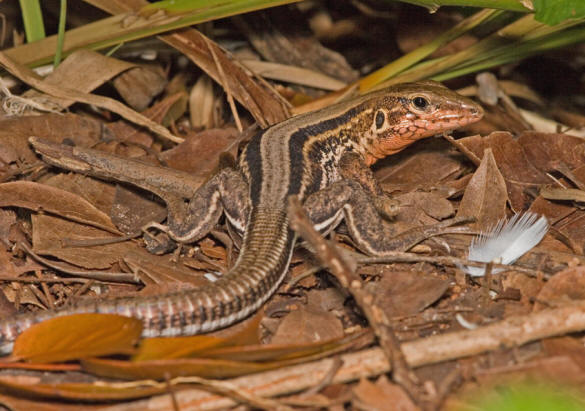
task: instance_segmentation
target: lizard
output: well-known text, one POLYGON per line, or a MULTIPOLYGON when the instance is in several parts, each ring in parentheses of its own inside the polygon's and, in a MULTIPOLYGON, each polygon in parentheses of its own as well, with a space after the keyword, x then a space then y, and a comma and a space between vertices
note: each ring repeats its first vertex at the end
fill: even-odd
POLYGON ((34 324, 53 317, 82 313, 107 313, 138 318, 143 323, 142 337, 195 335, 223 328, 242 320, 257 310, 274 294, 286 275, 297 237, 290 227, 287 212, 287 199, 294 194, 298 197, 316 229, 323 233, 328 231, 344 220, 358 249, 368 254, 379 256, 396 251, 404 251, 437 232, 436 225, 424 227, 399 239, 390 238, 385 219, 391 214, 388 200, 375 180, 369 167, 380 159, 398 152, 418 140, 465 126, 481 119, 484 112, 480 105, 436 82, 424 81, 396 85, 315 111, 290 118, 257 133, 242 151, 237 167, 223 167, 197 190, 191 199, 168 204, 166 225, 152 222, 146 230, 160 230, 177 243, 193 243, 209 233, 223 214, 232 228, 243 237, 239 255, 234 265, 225 275, 203 287, 162 295, 143 297, 122 297, 106 300, 84 301, 60 309, 21 314, 0 321, 0 354, 10 354, 17 335, 34 324))

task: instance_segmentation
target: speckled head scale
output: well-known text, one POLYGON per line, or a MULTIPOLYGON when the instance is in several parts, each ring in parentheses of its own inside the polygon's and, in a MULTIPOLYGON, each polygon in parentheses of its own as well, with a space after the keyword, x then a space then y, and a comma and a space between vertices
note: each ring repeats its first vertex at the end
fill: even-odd
POLYGON ((402 150, 414 141, 475 122, 483 116, 483 110, 480 105, 435 82, 428 82, 399 84, 373 93, 364 101, 364 105, 372 108, 369 118, 370 126, 364 133, 362 137, 362 143, 368 152, 367 163, 372 164, 378 159, 402 150))

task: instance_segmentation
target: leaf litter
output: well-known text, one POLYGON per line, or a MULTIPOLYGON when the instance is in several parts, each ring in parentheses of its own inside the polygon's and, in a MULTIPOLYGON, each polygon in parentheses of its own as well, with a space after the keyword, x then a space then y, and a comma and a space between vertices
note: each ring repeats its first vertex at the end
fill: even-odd
MULTIPOLYGON (((76 316, 57 319, 60 326, 42 323, 19 338, 15 352, 2 363, 3 402, 18 408, 41 406, 42 399, 52 398, 46 409, 173 409, 171 395, 179 409, 230 407, 240 403, 258 407, 349 407, 353 409, 448 409, 471 403, 478 390, 495 388, 514 380, 546 379, 569 385, 580 399, 585 373, 583 278, 585 231, 581 193, 585 184, 585 144, 581 138, 560 132, 543 132, 520 113, 539 109, 541 114, 578 128, 585 123, 579 110, 550 103, 533 88, 512 76, 515 81, 486 78, 473 90, 485 98, 486 119, 457 133, 456 143, 443 139, 428 139, 384 160, 373 169, 383 188, 401 205, 392 223, 397 232, 457 216, 475 217, 468 234, 477 234, 520 212, 546 217, 551 227, 541 243, 495 276, 469 278, 458 268, 456 258, 466 258, 471 236, 458 233, 432 237, 413 250, 427 257, 452 256, 453 261, 358 263, 343 226, 331 235, 336 245, 329 260, 298 247, 286 283, 264 308, 250 319, 222 331, 202 336, 136 341, 140 326, 129 319, 76 316), (347 271, 364 287, 358 292, 332 276, 327 265, 339 250, 348 262, 347 271), (279 395, 278 403, 262 400, 279 395)), ((295 6, 251 14, 208 27, 204 34, 193 28, 160 36, 166 45, 155 61, 138 62, 122 48, 113 58, 85 50, 74 53, 51 75, 44 92, 75 89, 78 93, 39 94, 30 90, 21 97, 50 101, 52 106, 70 107, 67 114, 44 114, 29 110, 26 115, 0 118, 0 268, 2 315, 36 311, 77 300, 149 295, 201 286, 209 282, 207 274, 220 275, 235 261, 241 239, 222 221, 213 234, 196 243, 178 248, 173 244, 156 255, 147 252, 140 230, 149 221, 165 221, 165 201, 174 196, 186 198, 222 163, 221 152, 236 157, 253 132, 255 122, 264 127, 287 118, 290 106, 323 96, 329 89, 356 81, 358 71, 367 72, 421 43, 420 36, 433 36, 460 18, 455 14, 419 15, 420 10, 401 4, 398 12, 426 20, 424 34, 403 17, 397 43, 403 50, 378 49, 379 39, 394 35, 382 18, 373 18, 362 3, 348 8, 323 5, 309 12, 295 6), (272 83, 251 72, 262 66, 241 64, 239 57, 284 68, 272 83), (132 110, 84 97, 91 92, 125 103, 132 110), (30 136, 44 160, 30 147, 30 136), (245 133, 237 133, 236 114, 245 133), (232 45, 225 34, 239 39, 232 45)), ((475 41, 471 34, 452 46, 455 50, 475 41)), ((447 84, 453 88, 471 84, 457 81, 447 84)))

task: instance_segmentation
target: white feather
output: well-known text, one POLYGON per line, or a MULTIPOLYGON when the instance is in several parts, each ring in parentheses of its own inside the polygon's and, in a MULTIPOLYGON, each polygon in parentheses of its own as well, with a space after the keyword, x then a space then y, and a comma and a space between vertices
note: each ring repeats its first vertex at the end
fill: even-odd
MULTIPOLYGON (((516 213, 506 224, 505 219, 500 220, 495 226, 486 232, 481 234, 473 239, 469 249, 468 260, 487 263, 492 262, 502 264, 511 264, 539 243, 547 232, 548 228, 548 224, 547 219, 542 215, 539 219, 537 214, 528 212, 521 215, 516 213)), ((479 267, 463 266, 462 269, 468 274, 472 276, 483 276, 485 273, 485 268, 479 267)), ((499 269, 494 269, 491 273, 496 273, 503 270, 499 269)))

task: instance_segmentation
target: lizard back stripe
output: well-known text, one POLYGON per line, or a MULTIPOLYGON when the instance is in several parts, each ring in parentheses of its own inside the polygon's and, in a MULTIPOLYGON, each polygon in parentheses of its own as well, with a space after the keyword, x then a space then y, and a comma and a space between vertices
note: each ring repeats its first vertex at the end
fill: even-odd
MULTIPOLYGON (((314 187, 318 187, 322 178, 321 174, 314 176, 305 176, 308 173, 314 172, 308 164, 308 159, 305 158, 306 144, 308 140, 313 139, 330 131, 335 130, 347 124, 358 112, 359 108, 354 107, 335 117, 313 124, 308 125, 297 130, 289 138, 288 145, 290 154, 291 175, 296 177, 289 179, 289 189, 287 194, 290 195, 301 193, 307 179, 311 178, 314 187)), ((314 189, 309 191, 315 191, 314 189)))
POLYGON ((259 201, 260 197, 261 188, 263 180, 263 175, 261 166, 263 162, 260 153, 260 146, 264 132, 260 132, 255 135, 248 144, 244 153, 243 161, 248 179, 248 182, 250 186, 250 197, 253 205, 257 205, 259 201))

